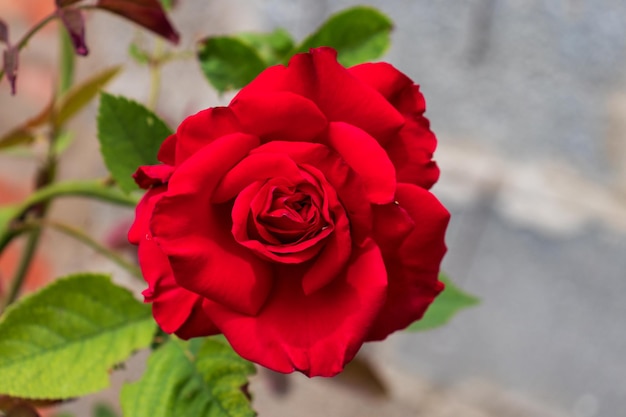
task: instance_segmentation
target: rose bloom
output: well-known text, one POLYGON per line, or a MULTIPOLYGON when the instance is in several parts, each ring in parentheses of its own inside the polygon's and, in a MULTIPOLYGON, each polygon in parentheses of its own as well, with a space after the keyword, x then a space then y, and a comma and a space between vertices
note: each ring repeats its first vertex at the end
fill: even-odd
POLYGON ((209 108, 183 120, 176 133, 165 140, 158 154, 161 165, 140 167, 134 176, 139 185, 148 190, 138 206, 128 240, 138 246, 139 263, 149 287, 144 292, 146 302, 151 302, 155 319, 164 331, 186 338, 223 333, 238 355, 279 372, 299 371, 311 376, 331 376, 341 371, 365 341, 379 340, 419 319, 443 287, 437 276, 445 250, 444 235, 450 214, 428 190, 436 181, 440 172, 431 157, 437 142, 424 115, 425 101, 416 84, 388 63, 367 63, 346 69, 337 62, 334 49, 319 48, 294 56, 287 67, 280 65, 268 68, 237 94, 228 107, 209 108))

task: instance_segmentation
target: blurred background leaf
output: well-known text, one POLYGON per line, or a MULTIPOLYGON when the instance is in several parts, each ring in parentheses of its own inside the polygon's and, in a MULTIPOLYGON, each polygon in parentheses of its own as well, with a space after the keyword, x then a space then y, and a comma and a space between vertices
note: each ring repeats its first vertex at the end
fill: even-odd
POLYGON ((452 282, 447 276, 440 274, 439 278, 446 286, 444 290, 434 301, 421 319, 408 326, 407 331, 421 331, 428 330, 442 326, 449 322, 454 316, 462 310, 479 304, 479 299, 463 291, 452 282))

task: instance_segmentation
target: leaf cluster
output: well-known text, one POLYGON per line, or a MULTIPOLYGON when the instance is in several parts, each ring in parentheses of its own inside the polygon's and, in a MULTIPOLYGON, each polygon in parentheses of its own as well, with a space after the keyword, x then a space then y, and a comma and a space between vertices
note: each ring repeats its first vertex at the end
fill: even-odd
POLYGON ((393 25, 389 18, 374 8, 357 6, 338 13, 332 16, 313 33, 296 45, 289 33, 282 29, 278 29, 270 33, 245 33, 229 36, 211 36, 200 41, 197 46, 197 55, 202 71, 213 87, 221 93, 245 86, 267 67, 278 64, 286 64, 295 53, 305 52, 314 47, 329 46, 337 50, 339 62, 346 66, 350 66, 377 59, 388 49, 390 42, 390 35, 393 25))

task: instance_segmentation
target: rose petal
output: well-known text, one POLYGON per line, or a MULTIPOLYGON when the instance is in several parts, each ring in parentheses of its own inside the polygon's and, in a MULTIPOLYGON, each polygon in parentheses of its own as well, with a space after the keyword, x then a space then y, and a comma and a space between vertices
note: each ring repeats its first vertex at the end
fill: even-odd
POLYGON ((310 166, 319 170, 336 192, 350 220, 351 234, 354 243, 358 245, 362 244, 366 238, 370 236, 372 220, 371 205, 365 196, 365 189, 361 178, 334 152, 326 145, 311 143, 278 142, 274 141, 264 144, 253 150, 250 154, 263 153, 276 153, 288 155, 294 162, 303 167, 310 166))
POLYGON ((396 169, 397 181, 414 184, 426 189, 430 189, 439 178, 439 169, 436 164, 432 159, 436 144, 436 140, 435 136, 428 127, 426 119, 422 118, 426 124, 421 124, 416 121, 408 121, 397 137, 387 143, 385 147, 389 157, 396 169))
POLYGON ((288 91, 301 95, 313 101, 319 108, 329 121, 343 121, 359 127, 377 139, 382 140, 398 131, 404 123, 404 117, 374 89, 351 75, 336 59, 336 53, 332 48, 323 47, 311 49, 310 53, 297 54, 290 61, 288 67, 277 66, 271 67, 263 72, 247 86, 242 89, 235 100, 242 99, 246 96, 264 94, 269 92, 288 91))
POLYGON ((373 204, 384 204, 393 201, 396 184, 396 175, 394 167, 387 154, 377 141, 361 129, 343 122, 334 122, 329 125, 328 142, 332 148, 336 150, 347 163, 361 178, 365 186, 367 197, 373 204))
POLYGON ((157 155, 157 159, 163 163, 168 165, 175 166, 176 162, 175 153, 176 155, 176 148, 177 138, 176 134, 172 134, 165 139, 161 145, 157 155))
POLYGON ((351 75, 352 75, 373 88, 385 97, 389 102, 394 103, 394 101, 400 93, 414 85, 413 81, 408 77, 390 64, 386 63, 366 63, 354 66, 348 69, 351 75))
POLYGON ((276 140, 281 141, 312 141, 325 129, 328 123, 324 115, 311 100, 290 92, 269 92, 261 94, 250 94, 235 98, 229 106, 237 117, 244 131, 259 136, 264 141, 276 140))
POLYGON ((298 370, 309 376, 332 376, 340 372, 353 357, 361 346, 370 323, 384 301, 386 289, 386 273, 379 250, 370 240, 366 245, 355 252, 343 276, 338 278, 331 284, 309 296, 304 295, 297 276, 288 273, 279 277, 267 303, 256 317, 245 316, 214 303, 205 303, 205 308, 237 352, 243 357, 276 371, 286 373, 298 370))
POLYGON ((372 234, 376 242, 384 256, 391 255, 397 250, 407 237, 415 228, 415 223, 403 207, 401 207, 399 203, 395 202, 384 205, 375 205, 372 207, 373 211, 373 229, 372 234))
POLYGON ((201 111, 196 114, 185 119, 179 126, 176 134, 177 138, 176 145, 176 161, 177 165, 181 163, 202 148, 218 138, 241 131, 240 127, 234 115, 230 109, 225 107, 216 107, 201 111))
POLYGON ((392 103, 400 112, 408 117, 416 117, 423 116, 426 109, 426 104, 425 99, 420 90, 419 85, 412 85, 412 86, 404 90, 397 95, 392 103))
POLYGON ((154 318, 162 329, 168 333, 175 333, 182 337, 192 337, 205 336, 219 332, 203 310, 199 309, 202 303, 201 297, 178 286, 175 281, 167 258, 152 238, 148 228, 150 217, 156 203, 165 193, 167 187, 161 186, 149 190, 137 206, 136 217, 129 233, 129 239, 131 243, 139 245, 138 256, 142 273, 148 284, 148 288, 144 292, 146 302, 151 302, 154 318))
POLYGON ((170 179, 167 193, 156 205, 151 222, 151 228, 155 239, 169 259, 177 282, 187 289, 245 314, 255 314, 262 306, 272 286, 272 272, 269 265, 245 248, 236 243, 230 232, 230 214, 228 206, 211 204, 211 194, 223 175, 252 149, 260 143, 258 137, 242 134, 232 134, 218 139, 203 148, 179 166, 170 179))
POLYGON ((259 184, 252 184, 242 191, 236 199, 232 209, 232 234, 237 242, 266 259, 273 262, 291 264, 304 262, 310 259, 320 251, 323 239, 331 233, 332 229, 326 230, 315 237, 298 244, 274 245, 266 244, 262 243, 255 239, 250 239, 247 232, 248 224, 248 217, 250 213, 250 204, 254 197, 259 191, 259 184))
POLYGON ((233 198, 247 186, 254 182, 270 178, 282 178, 289 181, 294 185, 303 180, 302 176, 295 162, 285 154, 271 153, 256 153, 247 156, 224 175, 214 192, 212 198, 213 203, 219 203, 227 201, 233 198))
MULTIPOLYGON (((325 189, 325 193, 326 199, 325 203, 329 206, 327 210, 331 212, 334 220, 334 229, 332 234, 326 240, 325 246, 323 250, 304 274, 302 280, 302 287, 305 295, 309 295, 323 288, 334 280, 339 273, 346 267, 352 251, 352 240, 350 230, 350 223, 346 213, 338 198, 336 192, 327 182, 320 180, 321 184, 325 189)), ((312 166, 304 165, 304 168, 313 173, 320 178, 322 173, 312 166)))
POLYGON ((169 179, 174 170, 174 168, 168 165, 155 165, 151 166, 140 166, 133 175, 133 177, 138 186, 144 189, 148 189, 149 187, 166 183, 169 179))
MULTIPOLYGON (((377 318, 368 335, 367 340, 381 340, 394 331, 404 328, 422 317, 427 308, 444 286, 438 280, 439 265, 446 250, 444 235, 449 219, 449 213, 434 196, 422 188, 408 184, 398 184, 396 198, 401 208, 405 210, 415 223, 415 227, 397 250, 385 255, 385 264, 387 269, 389 285, 386 303, 377 318)), ((378 221, 385 222, 385 218, 377 218, 378 221)), ((375 230, 385 225, 374 227, 375 230)))

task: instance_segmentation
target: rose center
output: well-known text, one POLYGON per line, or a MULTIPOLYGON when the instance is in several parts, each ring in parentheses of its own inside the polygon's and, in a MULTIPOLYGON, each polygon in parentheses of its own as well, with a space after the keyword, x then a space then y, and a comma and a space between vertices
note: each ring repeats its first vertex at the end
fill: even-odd
POLYGON ((261 239, 268 243, 289 244, 312 238, 323 229, 326 223, 320 216, 320 211, 323 200, 316 191, 305 185, 297 187, 278 186, 273 188, 267 196, 265 207, 257 216, 257 221, 276 241, 268 242, 267 239, 261 239))

